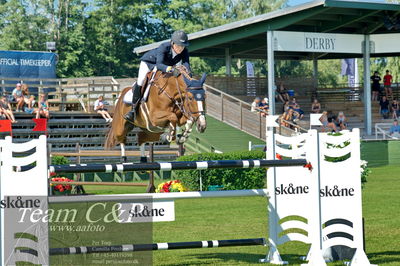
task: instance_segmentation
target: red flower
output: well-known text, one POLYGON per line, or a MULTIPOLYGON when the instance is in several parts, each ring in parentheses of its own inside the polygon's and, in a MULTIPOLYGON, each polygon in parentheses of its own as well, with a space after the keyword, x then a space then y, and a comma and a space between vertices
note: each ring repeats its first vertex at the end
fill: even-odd
POLYGON ((302 167, 307 168, 311 171, 313 170, 312 164, 310 163, 308 163, 302 167))

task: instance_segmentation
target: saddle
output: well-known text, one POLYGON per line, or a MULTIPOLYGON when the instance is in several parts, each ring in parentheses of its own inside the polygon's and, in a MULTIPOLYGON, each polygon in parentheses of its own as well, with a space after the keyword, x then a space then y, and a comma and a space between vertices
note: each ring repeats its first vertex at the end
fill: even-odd
MULTIPOLYGON (((147 102, 148 96, 150 91, 151 83, 154 78, 156 72, 154 72, 152 71, 147 74, 142 87, 141 89, 141 93, 142 97, 139 103, 140 105, 140 102, 147 102)), ((124 96, 123 101, 125 104, 132 105, 132 101, 133 93, 132 89, 128 91, 127 91, 125 95, 124 96)))

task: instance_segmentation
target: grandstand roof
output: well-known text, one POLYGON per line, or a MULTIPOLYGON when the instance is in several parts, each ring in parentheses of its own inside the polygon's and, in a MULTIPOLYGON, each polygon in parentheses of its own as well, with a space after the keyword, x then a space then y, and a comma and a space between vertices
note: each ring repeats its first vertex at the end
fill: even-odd
MULTIPOLYGON (((191 56, 211 57, 220 58, 225 57, 226 48, 229 48, 229 54, 236 58, 244 58, 265 59, 267 54, 266 35, 267 30, 326 33, 373 34, 400 33, 400 24, 390 30, 387 22, 391 20, 400 23, 400 19, 396 19, 400 12, 400 5, 396 4, 377 2, 326 0, 319 0, 279 10, 220 26, 189 34, 190 44, 189 48, 191 56)), ((317 53, 303 52, 281 52, 277 51, 274 56, 278 59, 311 59, 317 53)), ((347 54, 321 53, 316 56, 321 59, 350 57, 348 58, 360 57, 360 54, 347 54)), ((140 54, 157 47, 162 42, 157 42, 133 49, 135 53, 140 54)), ((396 55, 400 53, 386 55, 396 55)))

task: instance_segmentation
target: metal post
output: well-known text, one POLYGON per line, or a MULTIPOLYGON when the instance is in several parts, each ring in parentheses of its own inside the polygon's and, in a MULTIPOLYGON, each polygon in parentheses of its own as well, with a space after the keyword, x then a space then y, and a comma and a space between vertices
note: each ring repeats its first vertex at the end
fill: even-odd
POLYGON ((365 34, 364 39, 363 55, 364 77, 364 125, 365 129, 364 134, 367 135, 371 135, 372 133, 372 124, 371 101, 371 95, 370 72, 370 36, 365 34))
POLYGON ((268 70, 268 92, 270 116, 275 114, 275 89, 274 91, 275 86, 275 82, 274 77, 275 77, 274 68, 274 54, 273 35, 273 31, 268 30, 267 33, 267 50, 268 70))
POLYGON ((226 76, 231 76, 231 71, 232 59, 230 53, 229 48, 225 48, 225 55, 226 71, 226 76))
POLYGON ((317 89, 318 87, 318 60, 316 56, 314 54, 313 56, 313 81, 314 89, 317 89))
MULTIPOLYGON (((148 193, 155 193, 154 176, 154 171, 150 171, 149 176, 149 184, 146 191, 148 193)), ((149 146, 149 159, 152 164, 154 161, 154 143, 150 143, 149 146)))
MULTIPOLYGON (((79 155, 80 153, 80 144, 78 141, 76 144, 76 149, 75 149, 78 154, 77 158, 77 162, 75 163, 80 164, 81 162, 81 156, 79 155)), ((77 194, 86 194, 85 189, 84 190, 83 185, 78 185, 74 187, 76 188, 75 189, 77 194)), ((81 181, 81 173, 76 173, 76 181, 81 181)))

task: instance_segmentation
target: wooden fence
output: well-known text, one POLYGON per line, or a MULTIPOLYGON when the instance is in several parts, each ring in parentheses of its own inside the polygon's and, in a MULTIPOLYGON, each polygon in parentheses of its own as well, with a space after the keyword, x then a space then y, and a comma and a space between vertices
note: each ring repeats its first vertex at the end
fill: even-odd
POLYGON ((101 94, 104 96, 104 101, 112 107, 119 93, 120 87, 118 83, 110 76, 106 76, 104 77, 71 78, 51 79, 24 79, 20 80, 13 78, 0 78, 2 95, 11 95, 13 89, 14 89, 17 82, 27 84, 31 94, 37 96, 42 93, 48 94, 50 108, 54 110, 65 111, 73 110, 89 112, 93 111, 93 104, 101 94))
MULTIPOLYGON (((231 95, 240 96, 266 96, 268 91, 268 82, 267 78, 261 77, 250 78, 244 77, 235 77, 213 76, 207 76, 207 84, 231 95)), ((285 77, 281 78, 276 78, 276 84, 280 84, 280 82, 283 82, 285 88, 294 90, 299 93, 304 93, 307 91, 311 92, 314 88, 314 82, 312 78, 302 77, 285 77)))

